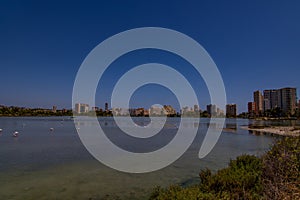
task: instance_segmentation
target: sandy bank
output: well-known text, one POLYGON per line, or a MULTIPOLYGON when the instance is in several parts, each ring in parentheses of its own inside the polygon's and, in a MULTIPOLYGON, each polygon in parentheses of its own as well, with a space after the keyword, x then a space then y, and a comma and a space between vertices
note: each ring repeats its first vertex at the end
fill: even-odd
POLYGON ((300 134, 300 129, 299 127, 287 126, 281 126, 263 127, 253 127, 243 126, 240 128, 247 130, 248 130, 254 133, 255 134, 268 134, 272 135, 289 136, 299 136, 300 134))

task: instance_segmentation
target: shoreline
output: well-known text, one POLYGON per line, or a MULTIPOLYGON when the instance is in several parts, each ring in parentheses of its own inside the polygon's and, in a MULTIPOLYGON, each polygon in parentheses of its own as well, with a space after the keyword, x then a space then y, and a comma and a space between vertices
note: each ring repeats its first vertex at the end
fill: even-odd
POLYGON ((275 126, 267 127, 261 126, 263 127, 257 127, 241 126, 241 129, 247 130, 257 135, 258 134, 268 134, 274 136, 272 135, 282 136, 286 136, 295 137, 300 136, 300 127, 288 126, 275 126))

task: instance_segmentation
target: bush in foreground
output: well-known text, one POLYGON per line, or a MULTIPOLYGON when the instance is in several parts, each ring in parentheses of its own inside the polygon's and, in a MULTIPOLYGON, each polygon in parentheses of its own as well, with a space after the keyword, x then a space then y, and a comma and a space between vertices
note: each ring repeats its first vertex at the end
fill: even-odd
POLYGON ((295 138, 284 138, 276 143, 262 158, 263 163, 262 176, 262 180, 264 187, 264 194, 267 199, 300 199, 300 140, 300 136, 295 138))
POLYGON ((168 188, 156 188, 150 196, 150 200, 193 199, 205 200, 224 199, 247 199, 251 200, 258 199, 300 199, 300 176, 299 172, 300 168, 300 137, 295 138, 284 138, 276 143, 261 159, 254 156, 246 155, 239 156, 236 160, 231 160, 228 167, 219 171, 214 174, 208 169, 201 171, 199 175, 201 180, 200 184, 184 188, 180 186, 171 186, 168 188))

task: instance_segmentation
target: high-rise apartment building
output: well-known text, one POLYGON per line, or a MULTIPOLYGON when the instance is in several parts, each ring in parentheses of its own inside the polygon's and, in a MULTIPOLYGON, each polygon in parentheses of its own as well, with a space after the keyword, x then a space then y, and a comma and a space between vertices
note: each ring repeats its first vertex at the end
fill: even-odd
POLYGON ((254 102, 248 102, 248 113, 255 113, 256 109, 256 103, 254 102))
POLYGON ((81 104, 77 103, 76 102, 74 110, 76 113, 80 113, 80 105, 81 104))
POLYGON ((194 112, 199 112, 200 110, 198 105, 194 105, 194 112))
POLYGON ((255 109, 256 109, 255 112, 257 115, 262 112, 263 112, 264 108, 264 99, 262 93, 260 91, 256 91, 253 93, 254 101, 256 106, 255 109))
POLYGON ((297 95, 296 88, 292 88, 288 87, 287 88, 283 88, 279 90, 279 94, 281 101, 281 108, 284 113, 289 114, 294 114, 296 110, 297 104, 297 95))
POLYGON ((76 102, 74 111, 79 114, 80 113, 85 113, 89 112, 89 106, 90 105, 81 103, 77 103, 76 102))
POLYGON ((108 111, 108 103, 105 103, 105 111, 108 111))
POLYGON ((217 106, 215 105, 210 104, 208 105, 207 106, 207 111, 210 116, 216 116, 217 114, 217 106))
POLYGON ((269 99, 264 99, 264 112, 268 110, 271 110, 271 106, 270 101, 269 99))
POLYGON ((273 89, 271 90, 264 90, 264 111, 277 108, 278 107, 280 107, 281 102, 279 92, 279 90, 273 89))
POLYGON ((52 112, 56 113, 57 109, 57 106, 54 105, 52 108, 52 112))
POLYGON ((300 115, 300 99, 297 106, 297 112, 298 110, 297 114, 299 118, 300 115))
POLYGON ((226 105, 226 116, 229 117, 236 117, 237 115, 237 105, 235 104, 230 104, 226 105))

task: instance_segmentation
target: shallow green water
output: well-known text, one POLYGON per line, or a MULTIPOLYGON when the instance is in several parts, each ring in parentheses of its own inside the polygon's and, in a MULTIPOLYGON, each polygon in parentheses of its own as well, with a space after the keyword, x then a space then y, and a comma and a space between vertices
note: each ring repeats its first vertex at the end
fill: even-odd
MULTIPOLYGON (((192 145, 188 150, 181 158, 171 165, 161 170, 155 172, 143 174, 138 174, 122 173, 107 167, 95 160, 87 151, 81 143, 74 126, 73 121, 67 118, 0 118, 0 128, 4 129, 0 137, 0 199, 91 199, 101 199, 106 198, 114 199, 118 197, 122 199, 147 199, 151 191, 156 185, 167 186, 171 184, 187 184, 199 181, 198 176, 199 171, 207 167, 213 170, 217 170, 226 166, 230 159, 245 153, 259 155, 266 151, 274 138, 267 136, 255 136, 250 134, 246 131, 239 128, 239 126, 248 125, 248 120, 228 120, 227 124, 230 129, 236 129, 233 131, 223 132, 217 144, 211 153, 203 159, 198 159, 198 152, 204 135, 207 128, 208 119, 201 120, 197 137, 192 145), (11 133, 16 130, 20 132, 19 138, 12 138, 11 133), (50 127, 54 128, 53 132, 48 131, 50 127)), ((115 131, 114 127, 110 127, 111 119, 102 118, 108 126, 107 130, 115 131)), ((196 128, 195 124, 186 125, 196 128)), ((169 123, 177 123, 175 120, 169 123)))

